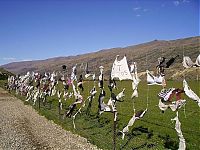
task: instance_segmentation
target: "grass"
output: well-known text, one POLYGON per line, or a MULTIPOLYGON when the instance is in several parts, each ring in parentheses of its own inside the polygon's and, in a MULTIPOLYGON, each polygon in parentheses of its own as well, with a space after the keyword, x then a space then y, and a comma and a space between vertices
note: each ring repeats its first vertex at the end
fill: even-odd
MULTIPOLYGON (((148 87, 144 81, 139 84, 139 97, 133 100, 130 98, 132 93, 131 82, 129 81, 123 81, 121 82, 117 82, 118 89, 113 92, 117 94, 124 88, 126 88, 124 102, 118 102, 117 105, 118 114, 116 140, 116 145, 117 149, 129 150, 131 149, 135 150, 142 149, 159 149, 157 150, 169 149, 173 150, 178 149, 179 140, 176 132, 174 128, 175 124, 171 122, 171 119, 175 117, 176 113, 169 110, 162 114, 158 106, 158 99, 157 94, 161 91, 161 86, 149 86, 149 93, 148 91, 148 87), (146 108, 148 102, 148 111, 142 119, 135 122, 133 126, 129 128, 129 133, 126 135, 124 140, 121 139, 121 134, 119 131, 125 127, 133 114, 133 105, 136 111, 146 108), (146 99, 148 94, 148 100, 146 99)), ((67 118, 63 120, 61 115, 59 119, 58 110, 58 100, 56 96, 52 97, 48 97, 48 101, 52 101, 52 109, 49 109, 49 105, 45 106, 41 105, 40 111, 38 108, 38 102, 34 108, 42 115, 60 125, 67 130, 80 135, 88 139, 91 143, 96 145, 102 149, 113 149, 113 114, 106 112, 99 116, 97 116, 98 106, 98 92, 93 101, 90 114, 86 116, 86 111, 88 104, 86 101, 86 106, 82 109, 82 113, 77 115, 75 122, 76 124, 76 129, 73 129, 72 118, 67 118)), ((197 103, 191 100, 187 96, 182 96, 188 101, 185 108, 186 116, 185 118, 183 107, 179 111, 179 119, 181 123, 181 127, 186 143, 187 149, 200 149, 199 143, 200 131, 200 123, 199 119, 200 113, 197 103)), ((189 81, 188 83, 193 91, 199 95, 200 95, 200 81, 189 81)), ((82 94, 85 100, 89 94, 90 89, 93 87, 93 82, 89 81, 85 81, 84 86, 85 90, 82 94)), ((167 87, 182 87, 182 82, 168 81, 167 83, 167 87)), ((110 93, 107 87, 107 81, 104 85, 106 93, 105 102, 109 100, 110 93)), ((66 101, 63 100, 64 108, 65 110, 74 100, 73 98, 66 101)), ((59 84, 57 88, 61 89, 63 85, 59 84)), ((23 96, 18 96, 20 99, 25 100, 23 96)), ((0 85, 3 85, 5 81, 0 81, 0 85)), ((32 102, 26 103, 32 105, 32 102)), ((61 113, 65 113, 63 109, 61 113)), ((73 91, 70 86, 70 91, 73 91)))

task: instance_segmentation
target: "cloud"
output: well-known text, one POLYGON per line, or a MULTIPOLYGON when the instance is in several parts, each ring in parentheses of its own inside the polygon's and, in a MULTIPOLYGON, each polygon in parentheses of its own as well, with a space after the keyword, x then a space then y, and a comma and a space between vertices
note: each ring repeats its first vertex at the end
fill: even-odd
POLYGON ((132 9, 135 11, 137 11, 141 9, 141 7, 136 7, 132 9))
POLYGON ((20 61, 33 61, 30 59, 23 59, 20 61))
POLYGON ((173 0, 173 4, 176 6, 179 6, 180 4, 189 3, 191 2, 188 0, 175 0, 174 2, 173 0))
POLYGON ((12 57, 5 57, 1 59, 4 60, 9 61, 13 61, 18 60, 16 58, 12 57))
POLYGON ((183 3, 190 3, 190 1, 188 0, 183 0, 183 3))
POLYGON ((135 16, 137 17, 141 17, 142 16, 149 11, 149 9, 138 6, 139 7, 135 7, 133 8, 135 16))
POLYGON ((173 3, 176 7, 177 6, 181 3, 178 1, 173 1, 173 3))
POLYGON ((0 58, 0 60, 8 62, 19 61, 32 61, 32 59, 18 59, 14 57, 2 57, 4 58, 0 58))

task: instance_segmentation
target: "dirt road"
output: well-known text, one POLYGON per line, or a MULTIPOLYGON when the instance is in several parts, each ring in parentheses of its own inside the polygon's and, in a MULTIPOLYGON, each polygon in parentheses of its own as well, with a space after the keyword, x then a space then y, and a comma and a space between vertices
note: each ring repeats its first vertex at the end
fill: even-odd
POLYGON ((4 90, 0 87, 0 150, 40 150, 48 149, 57 150, 96 150, 97 147, 87 142, 85 138, 73 134, 62 129, 62 128, 51 121, 48 121, 45 117, 41 116, 30 106, 24 105, 22 101, 10 95, 4 90))

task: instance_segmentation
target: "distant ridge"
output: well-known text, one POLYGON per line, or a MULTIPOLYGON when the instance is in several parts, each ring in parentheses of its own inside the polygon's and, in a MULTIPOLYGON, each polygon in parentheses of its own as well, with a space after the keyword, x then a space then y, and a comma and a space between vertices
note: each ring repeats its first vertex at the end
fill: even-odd
POLYGON ((89 70, 99 74, 99 66, 102 65, 104 66, 105 70, 104 72, 107 77, 110 73, 111 68, 116 56, 116 55, 120 55, 120 59, 125 55, 127 56, 128 64, 135 60, 138 64, 138 71, 143 72, 147 69, 151 70, 155 70, 155 66, 157 65, 157 61, 158 57, 162 56, 168 59, 175 56, 179 54, 181 56, 172 67, 170 71, 176 69, 174 70, 179 70, 183 69, 181 62, 182 62, 182 58, 183 54, 189 56, 194 62, 199 54, 200 44, 200 36, 196 37, 192 37, 181 39, 167 41, 163 40, 156 40, 132 46, 121 48, 117 48, 105 49, 95 52, 75 56, 59 57, 51 58, 43 60, 30 61, 16 62, 11 63, 1 66, 7 70, 17 74, 23 74, 29 71, 51 72, 55 70, 57 71, 61 70, 61 66, 64 64, 66 65, 69 71, 69 75, 71 73, 71 69, 74 64, 77 64, 78 72, 83 72, 84 70, 79 69, 81 64, 88 62, 89 66, 89 70))

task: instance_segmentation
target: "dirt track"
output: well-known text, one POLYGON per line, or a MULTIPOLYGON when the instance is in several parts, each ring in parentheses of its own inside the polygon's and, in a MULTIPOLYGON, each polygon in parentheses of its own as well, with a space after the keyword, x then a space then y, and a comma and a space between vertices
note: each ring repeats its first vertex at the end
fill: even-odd
POLYGON ((0 149, 7 150, 31 150, 35 149, 40 150, 48 149, 59 150, 84 150, 82 149, 89 150, 93 150, 98 149, 90 143, 88 143, 86 139, 79 136, 66 131, 51 121, 48 121, 45 117, 41 116, 30 106, 24 105, 22 101, 10 95, 0 87, 0 149))

